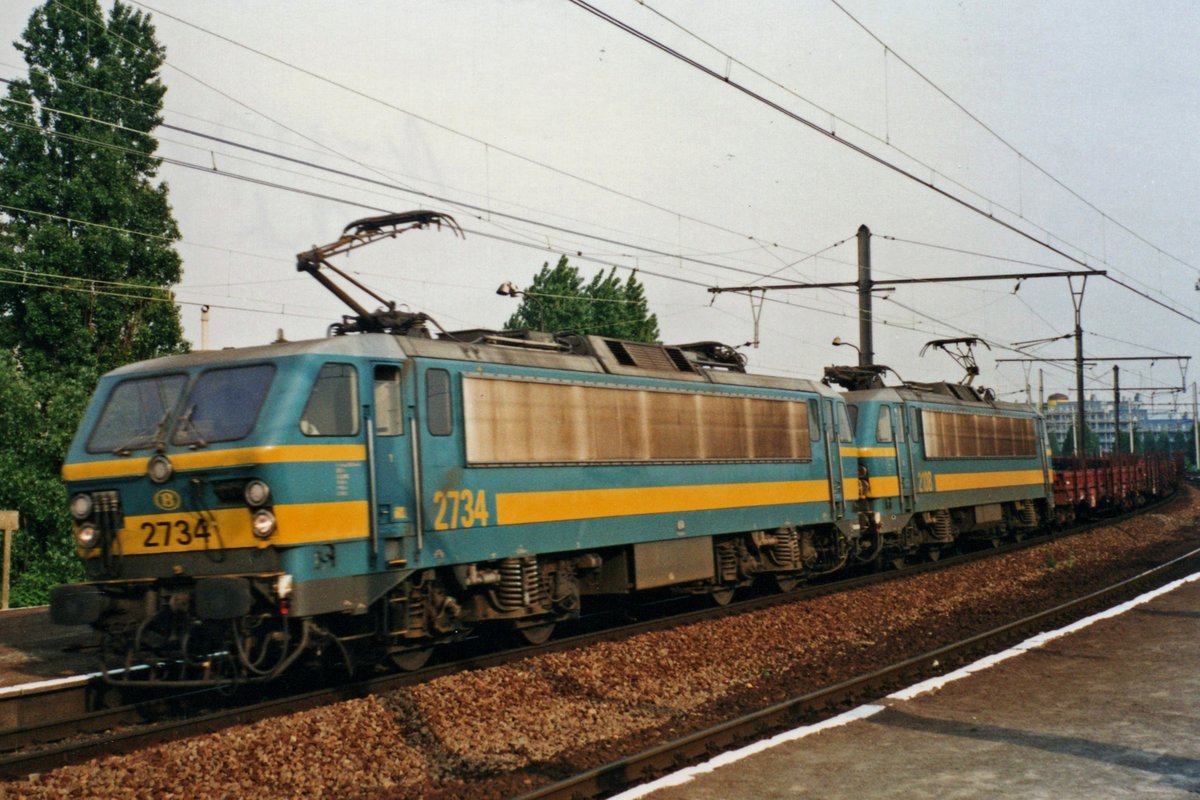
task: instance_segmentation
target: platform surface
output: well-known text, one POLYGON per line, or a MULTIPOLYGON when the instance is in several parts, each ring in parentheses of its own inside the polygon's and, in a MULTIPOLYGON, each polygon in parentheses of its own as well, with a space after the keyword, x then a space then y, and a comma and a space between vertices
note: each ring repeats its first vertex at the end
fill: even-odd
POLYGON ((95 672, 99 665, 97 650, 99 635, 88 626, 58 626, 50 622, 48 606, 0 611, 0 689, 95 672))
POLYGON ((877 798, 1009 798, 1067 800, 1077 798, 1197 798, 1200 794, 1200 580, 1192 580, 1129 610, 1033 648, 910 699, 891 698, 859 710, 861 718, 771 747, 712 770, 702 767, 688 782, 646 793, 650 786, 624 794, 663 800, 805 799, 870 800, 877 798))

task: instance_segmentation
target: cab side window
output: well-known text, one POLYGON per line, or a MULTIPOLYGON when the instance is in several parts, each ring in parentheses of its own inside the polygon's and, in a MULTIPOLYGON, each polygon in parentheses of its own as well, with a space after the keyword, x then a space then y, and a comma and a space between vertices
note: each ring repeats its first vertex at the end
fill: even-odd
POLYGON ((356 369, 350 364, 327 363, 323 365, 314 383, 300 421, 301 431, 308 436, 355 436, 359 429, 359 409, 356 369))
POLYGON ((852 444, 854 440, 854 428, 850 421, 847 411, 847 407, 845 403, 838 402, 837 406, 839 433, 839 442, 845 444, 852 444))
POLYGON ((882 443, 889 443, 893 441, 893 433, 891 419, 891 407, 886 405, 881 405, 878 409, 878 413, 876 435, 876 441, 882 443))
POLYGON ((400 379, 400 368, 395 366, 377 366, 374 371, 374 389, 373 393, 375 430, 377 436, 398 436, 404 433, 400 379))
POLYGON ((453 420, 450 375, 445 369, 429 369, 426 373, 425 381, 426 396, 425 411, 427 428, 429 433, 436 436, 447 436, 453 432, 453 420))
POLYGON ((814 399, 808 399, 808 420, 810 441, 817 442, 822 440, 819 401, 814 399))

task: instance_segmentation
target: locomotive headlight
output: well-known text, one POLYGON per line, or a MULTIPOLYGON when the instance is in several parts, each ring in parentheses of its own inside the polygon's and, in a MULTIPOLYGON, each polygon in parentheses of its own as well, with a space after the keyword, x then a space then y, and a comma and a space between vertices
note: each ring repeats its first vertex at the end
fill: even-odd
POLYGON ((147 474, 151 481, 157 484, 161 484, 170 479, 173 474, 173 466, 169 459, 164 455, 160 453, 152 457, 148 463, 147 474))
POLYGON ((257 538, 265 539, 271 536, 276 530, 276 518, 272 512, 266 509, 255 512, 252 519, 252 526, 254 534, 257 538))
POLYGON ((271 493, 268 484, 261 480, 257 479, 253 479, 246 484, 244 490, 244 497, 248 505, 252 507, 260 507, 266 505, 270 498, 271 493))
POLYGON ((80 493, 72 497, 69 506, 71 516, 77 521, 82 521, 86 519, 91 515, 93 507, 92 497, 86 493, 80 493))
POLYGON ((91 549, 95 547, 99 544, 101 536, 99 529, 90 524, 85 524, 77 528, 75 532, 75 539, 78 546, 83 549, 91 549))

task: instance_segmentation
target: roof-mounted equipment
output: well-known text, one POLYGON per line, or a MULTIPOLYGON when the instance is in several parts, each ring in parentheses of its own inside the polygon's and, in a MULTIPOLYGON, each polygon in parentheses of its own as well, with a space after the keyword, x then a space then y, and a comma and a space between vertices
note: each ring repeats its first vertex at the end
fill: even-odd
POLYGON ((980 372, 973 351, 974 345, 981 344, 990 351, 990 345, 985 341, 977 337, 961 337, 955 338, 932 340, 926 343, 920 352, 920 356, 924 356, 931 347, 942 350, 955 360, 965 371, 965 376, 959 383, 966 386, 971 386, 974 379, 980 372))
POLYGON ((842 365, 825 367, 822 383, 828 386, 836 384, 849 391, 859 391, 884 388, 883 375, 891 369, 887 366, 878 364, 873 364, 862 366, 856 366, 842 365))
POLYGON ((429 336, 424 324, 431 319, 425 314, 397 310, 395 301, 387 300, 329 262, 330 257, 343 254, 384 238, 393 238, 409 230, 426 228, 433 224, 439 229, 445 224, 455 235, 466 237, 454 218, 449 215, 433 211, 410 211, 359 219, 347 225, 338 240, 323 246, 314 246, 311 250, 297 254, 297 270, 308 273, 355 312, 353 316, 344 316, 342 322, 330 326, 330 332, 335 335, 360 332, 378 332, 421 337, 429 336), (323 271, 323 267, 381 303, 382 307, 375 311, 368 311, 323 271))

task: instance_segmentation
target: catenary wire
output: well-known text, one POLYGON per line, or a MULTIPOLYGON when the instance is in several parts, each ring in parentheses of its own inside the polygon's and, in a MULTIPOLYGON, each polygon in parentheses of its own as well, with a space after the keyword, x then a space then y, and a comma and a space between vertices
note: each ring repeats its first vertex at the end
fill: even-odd
POLYGON ((1102 210, 1026 155, 1019 149, 973 113, 885 42, 869 28, 850 12, 837 0, 829 1, 888 52, 955 107, 1023 161, 1038 171, 1051 181, 1104 219, 1121 229, 1161 255, 1171 259, 1195 272, 1200 273, 1200 268, 1165 250, 1151 242, 1102 210))
MULTIPOLYGON (((583 0, 567 0, 571 3, 634 37, 777 112, 895 173, 942 196, 966 209, 1059 256, 1088 269, 1093 268, 1085 261, 1011 223, 997 217, 990 211, 933 183, 892 161, 846 139, 740 83, 729 78, 662 42, 583 0)), ((1193 323, 1200 325, 1200 320, 1107 274, 1107 279, 1193 323)))

